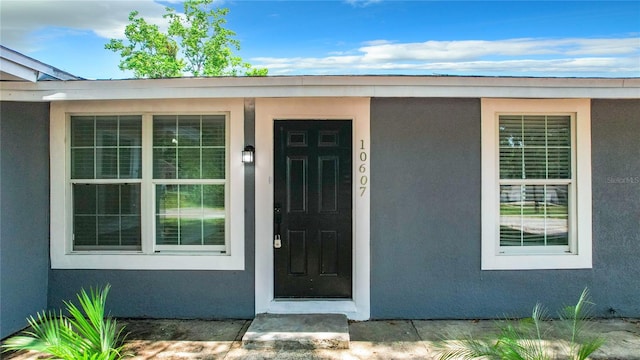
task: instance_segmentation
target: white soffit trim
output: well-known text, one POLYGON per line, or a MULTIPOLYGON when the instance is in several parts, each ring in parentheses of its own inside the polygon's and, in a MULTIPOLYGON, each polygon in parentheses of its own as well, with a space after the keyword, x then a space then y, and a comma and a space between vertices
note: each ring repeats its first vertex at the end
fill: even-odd
POLYGON ((2 100, 17 101, 99 100, 128 99, 232 98, 243 97, 268 98, 291 97, 477 97, 511 98, 640 98, 640 78, 532 78, 421 76, 293 76, 289 77, 242 77, 104 80, 62 82, 54 81, 31 83, 0 82, 0 92, 2 100))

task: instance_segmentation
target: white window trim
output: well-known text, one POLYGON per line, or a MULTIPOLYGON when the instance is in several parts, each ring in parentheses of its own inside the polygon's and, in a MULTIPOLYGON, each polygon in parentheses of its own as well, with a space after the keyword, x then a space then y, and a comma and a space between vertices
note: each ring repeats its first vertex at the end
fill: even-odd
POLYGON ((482 98, 481 103, 481 129, 482 185, 481 194, 482 208, 481 221, 482 225, 481 270, 571 269, 592 268, 592 216, 591 193, 591 136, 590 99, 490 99, 482 98), (500 205, 499 182, 498 113, 539 114, 570 113, 575 115, 574 148, 573 154, 577 154, 575 164, 575 197, 570 205, 576 213, 570 217, 570 228, 575 239, 570 253, 542 254, 531 254, 521 253, 499 254, 499 213, 500 205))
MULTIPOLYGON (((51 204, 50 221, 50 243, 51 265, 53 269, 114 269, 159 270, 244 270, 245 265, 244 208, 244 166, 241 160, 241 152, 244 147, 244 99, 173 99, 166 100, 52 102, 50 113, 50 174, 51 178, 50 197, 51 204), (69 116, 73 114, 142 114, 143 118, 156 114, 207 114, 209 113, 224 113, 228 115, 229 132, 228 157, 229 155, 228 181, 229 187, 227 201, 229 207, 227 223, 229 250, 227 254, 212 252, 191 252, 183 251, 155 253, 153 249, 154 242, 152 205, 151 178, 147 176, 142 182, 141 209, 143 240, 143 252, 105 251, 93 251, 73 252, 71 237, 72 232, 71 211, 71 188, 68 178, 70 164, 68 160, 67 127, 69 116)), ((143 147, 143 174, 152 171, 150 159, 151 154, 146 154, 143 147)), ((150 136, 149 129, 143 129, 143 136, 150 136)))

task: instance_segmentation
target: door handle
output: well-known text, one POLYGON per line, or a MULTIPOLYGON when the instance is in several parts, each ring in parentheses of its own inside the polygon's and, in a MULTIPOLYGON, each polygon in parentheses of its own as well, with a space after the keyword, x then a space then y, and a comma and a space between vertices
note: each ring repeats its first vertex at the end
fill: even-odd
POLYGON ((277 204, 274 204, 274 226, 274 248, 278 249, 282 247, 281 238, 281 234, 280 236, 281 228, 280 230, 282 220, 281 207, 279 203, 275 203, 277 204))
POLYGON ((278 249, 281 248, 282 244, 281 240, 280 235, 275 235, 274 238, 274 248, 278 249))

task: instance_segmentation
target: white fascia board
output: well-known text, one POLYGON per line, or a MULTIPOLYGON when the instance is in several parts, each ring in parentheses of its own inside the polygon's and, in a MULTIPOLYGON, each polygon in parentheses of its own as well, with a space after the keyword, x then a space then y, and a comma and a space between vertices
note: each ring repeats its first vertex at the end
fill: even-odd
POLYGON ((25 55, 13 50, 0 45, 0 58, 3 60, 2 65, 2 71, 5 71, 4 66, 5 66, 4 62, 7 61, 15 64, 21 67, 35 72, 36 76, 36 80, 31 80, 31 78, 22 78, 29 81, 37 81, 40 75, 43 74, 47 75, 59 80, 77 80, 82 79, 73 75, 25 55))
POLYGON ((15 79, 24 80, 32 82, 36 82, 38 78, 38 72, 29 67, 19 64, 4 58, 0 58, 0 70, 4 79, 6 74, 15 79))
POLYGON ((0 83, 0 95, 3 100, 16 101, 118 100, 139 99, 229 98, 247 97, 264 98, 297 97, 447 97, 490 98, 640 98, 640 78, 622 78, 616 79, 596 78, 523 78, 394 76, 293 76, 289 77, 244 77, 111 80, 77 81, 68 82, 50 81, 33 84, 25 83, 0 83))

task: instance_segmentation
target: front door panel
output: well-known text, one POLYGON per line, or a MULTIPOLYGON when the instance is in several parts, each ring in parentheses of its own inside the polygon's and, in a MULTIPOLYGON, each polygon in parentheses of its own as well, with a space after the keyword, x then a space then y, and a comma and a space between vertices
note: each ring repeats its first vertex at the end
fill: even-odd
POLYGON ((352 165, 351 161, 352 145, 352 121, 342 120, 277 120, 274 124, 274 253, 274 292, 276 298, 350 298, 352 293, 352 165))

